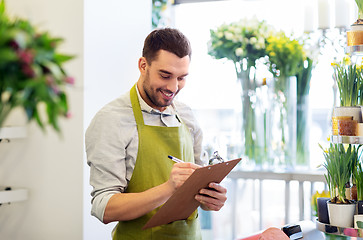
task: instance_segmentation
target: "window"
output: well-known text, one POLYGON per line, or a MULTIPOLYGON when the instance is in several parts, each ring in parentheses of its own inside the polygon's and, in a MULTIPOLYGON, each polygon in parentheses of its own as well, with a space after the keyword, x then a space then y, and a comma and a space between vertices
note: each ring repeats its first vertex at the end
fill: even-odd
MULTIPOLYGON (((174 6, 174 25, 184 33, 190 39, 193 50, 190 72, 187 81, 187 87, 178 95, 179 99, 193 108, 203 129, 205 138, 205 146, 214 150, 219 150, 222 157, 230 159, 236 156, 231 151, 234 143, 240 141, 239 129, 241 110, 241 87, 237 81, 233 64, 225 60, 216 60, 208 55, 207 46, 210 36, 209 30, 215 28, 224 23, 228 23, 255 16, 261 20, 265 20, 276 28, 300 37, 304 30, 305 3, 312 1, 286 0, 229 1, 216 1, 180 4, 174 6)), ((331 128, 331 111, 337 98, 334 91, 333 70, 330 65, 334 58, 342 55, 345 38, 345 30, 332 29, 324 32, 320 30, 315 32, 313 37, 322 44, 321 53, 318 63, 313 73, 309 98, 311 115, 310 136, 310 168, 315 169, 324 159, 318 143, 327 143, 331 128)), ((257 204, 250 201, 256 193, 256 183, 247 180, 244 184, 239 181, 237 187, 228 182, 230 196, 239 196, 241 201, 248 204, 230 210, 234 206, 226 205, 223 213, 214 213, 214 219, 218 218, 218 223, 208 223, 213 226, 213 239, 231 239, 244 236, 260 230, 258 226, 258 212, 255 208, 257 204), (237 221, 238 229, 232 229, 231 221, 237 221), (236 219, 232 220, 232 211, 237 211, 236 219), (245 221, 248 215, 249 220, 245 221)), ((275 181, 266 181, 264 185, 264 196, 272 195, 271 202, 265 209, 270 212, 266 212, 262 229, 271 226, 281 226, 285 224, 283 217, 284 201, 283 195, 284 183, 275 181)), ((290 222, 299 221, 297 212, 299 205, 290 206, 291 212, 290 222)), ((310 207, 309 198, 311 192, 306 192, 305 209, 310 207)), ((296 186, 291 190, 294 199, 298 195, 296 186)), ((353 23, 356 18, 352 14, 350 23, 353 23)), ((320 185, 318 190, 321 191, 324 186, 320 185)))

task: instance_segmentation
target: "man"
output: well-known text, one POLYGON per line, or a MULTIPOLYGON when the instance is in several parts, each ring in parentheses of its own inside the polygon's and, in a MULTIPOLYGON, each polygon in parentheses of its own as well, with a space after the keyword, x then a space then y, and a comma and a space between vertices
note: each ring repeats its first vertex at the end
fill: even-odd
MULTIPOLYGON (((129 92, 108 104, 97 113, 86 132, 86 149, 88 161, 91 170, 90 183, 93 187, 92 196, 92 214, 104 223, 120 221, 114 231, 114 239, 200 239, 200 229, 197 218, 197 210, 188 219, 144 230, 141 228, 197 168, 204 164, 201 158, 202 133, 194 118, 190 108, 173 99, 185 85, 190 63, 191 49, 188 39, 178 30, 169 28, 152 31, 145 40, 142 57, 138 61, 140 76, 136 84, 129 92), (175 163, 169 159, 168 154, 185 161, 180 163, 175 163)), ((199 194, 194 197, 204 210, 220 210, 226 200, 226 189, 217 183, 210 183, 209 189, 201 189, 199 194)))

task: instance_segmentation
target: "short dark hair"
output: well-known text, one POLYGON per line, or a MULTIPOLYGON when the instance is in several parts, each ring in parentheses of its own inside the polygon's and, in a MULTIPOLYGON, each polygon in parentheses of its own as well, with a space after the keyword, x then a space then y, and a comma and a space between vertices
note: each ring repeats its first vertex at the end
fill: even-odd
POLYGON ((156 59, 159 50, 164 50, 172 53, 176 55, 181 58, 188 56, 191 58, 191 46, 189 41, 183 33, 177 29, 171 28, 163 28, 157 29, 152 31, 147 37, 144 42, 143 53, 142 51, 142 55, 150 65, 152 61, 156 59))

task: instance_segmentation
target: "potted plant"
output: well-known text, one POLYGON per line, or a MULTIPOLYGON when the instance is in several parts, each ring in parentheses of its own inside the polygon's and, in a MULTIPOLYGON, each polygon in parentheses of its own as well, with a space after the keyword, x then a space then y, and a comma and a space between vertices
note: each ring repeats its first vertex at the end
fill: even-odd
POLYGON ((43 130, 48 123, 54 129, 59 132, 60 128, 58 121, 58 117, 69 117, 67 96, 65 90, 65 85, 74 83, 74 79, 67 74, 63 66, 68 61, 74 57, 62 54, 57 51, 58 45, 64 41, 60 38, 51 37, 48 32, 39 32, 29 21, 17 18, 13 19, 6 14, 5 1, 1 0, 0 5, 0 99, 0 127, 2 127, 7 117, 14 108, 22 108, 25 112, 29 121, 34 120, 43 130))
POLYGON ((355 162, 358 155, 358 151, 359 147, 349 144, 346 150, 344 144, 336 144, 330 143, 330 147, 326 150, 323 149, 321 145, 320 146, 324 152, 325 161, 323 165, 326 168, 327 172, 325 176, 331 196, 328 202, 329 221, 331 225, 342 227, 353 227, 353 218, 356 208, 355 201, 349 200, 346 194, 346 188, 350 183, 352 172, 352 165, 355 162))
POLYGON ((362 164, 360 161, 357 165, 357 167, 353 174, 355 179, 357 190, 357 196, 358 210, 358 214, 363 214, 363 169, 362 164))
POLYGON ((357 190, 357 215, 354 216, 354 227, 357 228, 362 228, 363 222, 363 171, 362 162, 359 162, 356 169, 353 173, 355 179, 357 190))
POLYGON ((362 105, 363 98, 360 96, 363 92, 362 75, 363 71, 361 65, 356 64, 352 64, 351 59, 347 54, 342 61, 332 63, 334 70, 334 78, 337 83, 340 99, 340 106, 334 108, 333 119, 332 117, 333 129, 333 135, 338 135, 355 136, 357 131, 357 123, 362 123, 362 118, 361 107, 358 105, 362 105))

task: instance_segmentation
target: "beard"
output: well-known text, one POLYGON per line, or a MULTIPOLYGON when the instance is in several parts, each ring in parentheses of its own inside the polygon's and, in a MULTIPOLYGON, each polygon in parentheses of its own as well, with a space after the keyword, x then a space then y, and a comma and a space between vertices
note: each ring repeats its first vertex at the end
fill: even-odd
POLYGON ((147 71, 142 86, 147 98, 154 106, 155 107, 159 108, 163 108, 171 105, 173 101, 174 98, 173 98, 169 100, 163 98, 162 88, 153 88, 150 83, 150 75, 148 69, 147 71))

